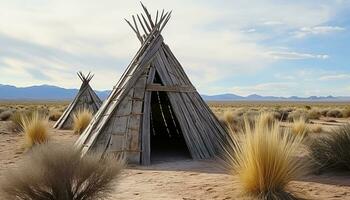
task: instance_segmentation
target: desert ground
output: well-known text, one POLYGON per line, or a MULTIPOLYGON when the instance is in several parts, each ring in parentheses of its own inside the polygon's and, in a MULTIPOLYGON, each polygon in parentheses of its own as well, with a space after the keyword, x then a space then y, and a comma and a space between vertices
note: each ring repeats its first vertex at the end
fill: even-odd
MULTIPOLYGON (((149 166, 128 165, 123 171, 111 199, 177 199, 181 200, 214 199, 243 199, 240 189, 237 183, 237 179, 228 172, 220 163, 215 160, 165 159, 156 162, 149 166)), ((213 111, 219 118, 226 112, 254 113, 264 111, 273 111, 285 109, 298 110, 299 114, 308 112, 317 108, 319 110, 325 109, 342 111, 343 117, 335 117, 330 114, 325 116, 321 115, 316 119, 309 119, 307 123, 311 126, 321 126, 322 130, 310 134, 310 140, 323 134, 330 134, 327 132, 333 128, 350 122, 348 117, 345 112, 349 105, 348 103, 308 103, 302 102, 298 103, 282 102, 209 102, 209 105, 213 111)), ((346 172, 328 173, 316 174, 312 173, 300 179, 293 181, 289 186, 289 190, 306 199, 343 200, 350 199, 350 173, 346 172)), ((26 153, 23 147, 23 135, 13 130, 11 120, 0 121, 0 179, 8 169, 15 168, 26 153)), ((60 112, 67 106, 67 102, 0 102, 0 107, 3 112, 7 110, 17 110, 40 109, 46 110, 48 114, 54 110, 60 112)), ((63 144, 73 143, 79 137, 70 130, 59 130, 51 129, 55 121, 50 121, 49 126, 50 140, 56 143, 63 144)), ((304 149, 300 149, 300 156, 307 158, 307 151, 304 149)), ((289 127, 292 122, 285 120, 283 126, 289 127)))

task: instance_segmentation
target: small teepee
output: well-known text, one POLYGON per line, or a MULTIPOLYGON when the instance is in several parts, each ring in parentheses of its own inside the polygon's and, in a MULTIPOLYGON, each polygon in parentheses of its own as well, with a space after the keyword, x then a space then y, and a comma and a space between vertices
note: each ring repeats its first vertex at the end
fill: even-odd
POLYGON ((54 128, 61 129, 68 129, 72 127, 73 119, 73 115, 80 110, 84 109, 89 109, 92 113, 96 113, 97 111, 100 107, 102 103, 102 102, 93 90, 89 84, 90 81, 93 77, 93 75, 89 73, 86 77, 82 72, 78 72, 77 74, 80 79, 81 79, 82 83, 78 93, 74 99, 69 105, 64 112, 57 122, 55 123, 54 128))
POLYGON ((88 126, 77 141, 75 145, 81 148, 84 155, 88 151, 100 152, 101 156, 106 153, 113 153, 124 156, 132 163, 150 164, 154 156, 159 155, 170 156, 180 152, 185 152, 190 158, 197 159, 210 158, 222 151, 222 141, 226 140, 227 134, 225 130, 191 83, 181 65, 169 48, 164 42, 161 33, 171 16, 171 12, 157 12, 153 19, 146 8, 142 5, 145 14, 132 16, 133 24, 126 20, 141 43, 140 48, 106 101, 105 101, 88 126), (140 33, 142 29, 144 34, 140 33))

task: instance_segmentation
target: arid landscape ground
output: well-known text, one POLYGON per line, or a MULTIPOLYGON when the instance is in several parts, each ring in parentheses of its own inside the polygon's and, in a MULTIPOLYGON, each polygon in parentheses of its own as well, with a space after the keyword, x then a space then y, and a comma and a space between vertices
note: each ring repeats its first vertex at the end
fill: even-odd
MULTIPOLYGON (((123 171, 111 199, 180 199, 184 200, 207 199, 243 199, 236 177, 232 176, 215 160, 203 160, 199 161, 189 160, 173 160, 169 161, 160 161, 149 166, 128 165, 123 171)), ((303 115, 310 129, 308 141, 327 133, 332 129, 350 122, 348 115, 349 103, 337 103, 275 102, 209 102, 209 106, 220 119, 224 118, 228 113, 238 118, 243 115, 250 116, 263 111, 275 113, 276 118, 281 119, 283 127, 290 127, 293 123, 292 116, 303 115), (284 110, 289 116, 282 121, 284 110), (317 112, 316 117, 313 111, 317 112)), ((306 199, 345 200, 350 198, 350 173, 346 172, 326 173, 318 174, 312 173, 300 179, 294 181, 288 186, 291 191, 306 199)), ((25 154, 23 143, 23 134, 14 131, 12 121, 3 119, 0 123, 0 179, 8 169, 15 168, 25 154)), ((8 111, 12 112, 36 109, 46 112, 49 117, 53 113, 62 112, 67 105, 67 102, 0 102, 1 113, 8 111)), ((79 137, 70 130, 56 130, 52 128, 54 121, 50 120, 49 132, 50 140, 61 145, 72 143, 79 137)), ((300 156, 307 158, 308 152, 303 147, 300 151, 300 156)))

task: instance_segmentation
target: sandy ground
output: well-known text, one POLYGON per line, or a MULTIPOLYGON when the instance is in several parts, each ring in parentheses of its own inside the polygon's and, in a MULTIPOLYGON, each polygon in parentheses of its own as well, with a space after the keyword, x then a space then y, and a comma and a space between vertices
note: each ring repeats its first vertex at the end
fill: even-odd
MULTIPOLYGON (((168 162, 160 162, 147 167, 134 165, 130 165, 123 171, 115 192, 112 199, 136 199, 155 200, 172 199, 187 200, 210 199, 243 199, 240 193, 236 178, 228 175, 226 171, 221 168, 215 160, 196 161, 190 160, 180 160, 168 162)), ((332 174, 310 175, 300 180, 294 181, 289 186, 290 190, 299 194, 307 199, 328 200, 350 200, 350 173, 332 174)), ((8 122, 0 122, 0 179, 7 169, 15 167, 17 162, 23 157, 22 140, 22 136, 11 132, 7 130, 8 122)), ((75 141, 77 136, 73 135, 71 131, 59 131, 50 129, 50 135, 52 140, 59 143, 71 143, 75 141)))

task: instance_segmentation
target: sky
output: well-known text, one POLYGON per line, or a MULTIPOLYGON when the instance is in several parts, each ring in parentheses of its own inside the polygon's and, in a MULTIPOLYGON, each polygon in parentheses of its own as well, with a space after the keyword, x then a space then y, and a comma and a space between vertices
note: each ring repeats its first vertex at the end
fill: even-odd
MULTIPOLYGON (((157 9, 172 10, 172 17, 162 32, 164 39, 180 62, 194 85, 201 94, 211 94, 232 93, 240 95, 255 94, 281 96, 350 96, 350 0, 254 0, 200 0, 179 0, 175 1, 155 0, 142 1, 154 16, 157 9)), ((96 75, 91 82, 93 88, 99 90, 111 90, 141 45, 123 18, 131 19, 131 15, 142 11, 139 1, 102 0, 0 0, 0 84, 7 84, 21 87, 33 85, 49 84, 67 88, 79 88, 80 82, 76 74, 77 71, 92 72, 96 75)))

